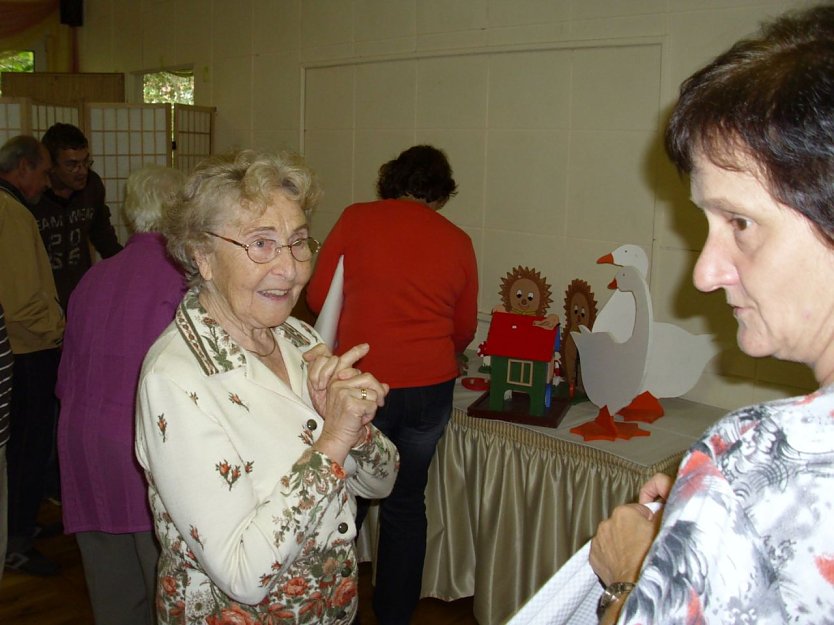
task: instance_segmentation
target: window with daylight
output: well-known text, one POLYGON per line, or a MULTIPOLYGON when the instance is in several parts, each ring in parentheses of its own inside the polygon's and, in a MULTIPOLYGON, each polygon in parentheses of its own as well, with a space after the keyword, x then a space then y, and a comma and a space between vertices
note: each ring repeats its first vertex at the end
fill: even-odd
MULTIPOLYGON (((0 72, 34 72, 35 64, 34 51, 4 51, 0 53, 0 72)), ((2 85, 0 85, 0 95, 2 95, 2 85)))
POLYGON ((147 103, 194 104, 194 77, 192 69, 185 70, 174 70, 143 74, 143 101, 147 103))
POLYGON ((212 153, 215 108, 194 106, 194 74, 191 68, 141 73, 144 105, 154 105, 165 104, 169 106, 172 114, 171 137, 171 162, 173 166, 187 173, 198 163, 212 153))

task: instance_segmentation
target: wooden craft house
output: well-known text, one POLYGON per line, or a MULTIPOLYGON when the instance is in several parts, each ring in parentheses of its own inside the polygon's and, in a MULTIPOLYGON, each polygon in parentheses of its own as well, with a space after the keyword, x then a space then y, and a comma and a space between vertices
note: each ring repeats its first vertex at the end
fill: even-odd
POLYGON ((502 411, 506 391, 521 392, 529 396, 529 413, 533 416, 543 416, 550 405, 553 390, 552 383, 554 372, 554 355, 559 349, 559 326, 549 328, 533 325, 544 317, 494 311, 486 340, 479 348, 480 353, 491 358, 489 409, 493 411, 502 411))

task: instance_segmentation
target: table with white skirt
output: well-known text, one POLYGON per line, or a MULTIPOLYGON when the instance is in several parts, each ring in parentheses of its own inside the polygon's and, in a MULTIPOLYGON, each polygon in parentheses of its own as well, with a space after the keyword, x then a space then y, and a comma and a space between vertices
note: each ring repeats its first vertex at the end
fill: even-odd
MULTIPOLYGON (((666 415, 652 424, 639 424, 652 435, 628 440, 584 442, 580 436, 569 433, 570 428, 594 418, 598 409, 587 401, 571 406, 558 428, 523 425, 498 420, 469 417, 465 409, 482 394, 465 390, 458 382, 455 393, 455 409, 430 469, 426 495, 428 531, 422 595, 450 601, 474 595, 474 614, 480 625, 498 625, 505 622, 595 533, 598 523, 608 517, 615 506, 635 500, 642 484, 657 471, 674 475, 683 453, 702 432, 727 411, 678 398, 662 400, 666 415)), ((360 561, 373 560, 376 531, 376 508, 372 506, 358 543, 360 561)))

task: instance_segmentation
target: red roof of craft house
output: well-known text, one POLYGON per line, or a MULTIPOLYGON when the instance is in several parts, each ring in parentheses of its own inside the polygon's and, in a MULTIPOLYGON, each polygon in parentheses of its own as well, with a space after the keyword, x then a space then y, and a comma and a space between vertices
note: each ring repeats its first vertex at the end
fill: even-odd
POLYGON ((493 312, 486 342, 482 343, 481 350, 484 355, 506 357, 546 362, 552 360, 559 330, 559 325, 552 329, 534 326, 534 322, 543 319, 543 317, 501 312, 493 312))

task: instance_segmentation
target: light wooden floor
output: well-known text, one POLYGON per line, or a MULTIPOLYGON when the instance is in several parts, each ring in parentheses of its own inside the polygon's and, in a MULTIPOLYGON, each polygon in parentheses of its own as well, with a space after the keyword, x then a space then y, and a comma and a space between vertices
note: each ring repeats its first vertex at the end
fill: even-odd
MULTIPOLYGON (((0 625, 93 625, 80 556, 74 538, 70 536, 61 535, 38 540, 37 546, 40 551, 61 565, 61 574, 55 577, 43 578, 5 571, 0 586, 0 625)), ((472 598, 447 603, 434 599, 422 599, 412 620, 412 625, 478 625, 472 613, 472 598)), ((360 568, 360 617, 362 625, 378 625, 370 606, 371 589, 369 564, 362 564, 360 568)), ((60 520, 60 508, 46 502, 41 512, 41 522, 45 525, 60 520)))

